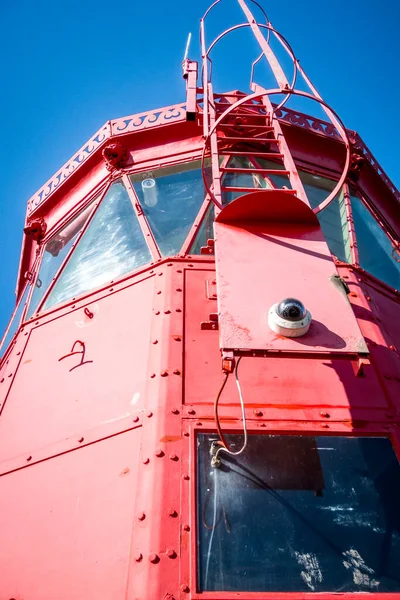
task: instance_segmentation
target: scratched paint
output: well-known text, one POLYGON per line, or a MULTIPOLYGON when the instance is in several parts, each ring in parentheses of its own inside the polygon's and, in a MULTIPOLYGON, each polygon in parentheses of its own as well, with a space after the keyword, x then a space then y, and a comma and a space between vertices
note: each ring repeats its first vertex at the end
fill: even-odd
POLYGON ((345 558, 343 562, 344 567, 352 571, 353 579, 355 584, 361 587, 366 587, 372 590, 377 590, 380 584, 380 582, 372 577, 376 572, 371 567, 367 566, 364 560, 356 549, 350 547, 350 549, 342 553, 345 558))
POLYGON ((300 573, 301 577, 310 590, 315 591, 317 584, 323 582, 323 576, 319 565, 318 560, 316 555, 312 553, 301 553, 295 550, 295 555, 296 559, 299 564, 303 569, 300 573))

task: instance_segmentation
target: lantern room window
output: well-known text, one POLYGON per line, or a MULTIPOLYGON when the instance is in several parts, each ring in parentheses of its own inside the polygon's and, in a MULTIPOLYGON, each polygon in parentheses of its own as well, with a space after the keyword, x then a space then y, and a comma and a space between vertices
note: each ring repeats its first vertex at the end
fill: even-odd
MULTIPOLYGON (((339 192, 341 193, 324 209, 317 215, 324 235, 330 251, 340 260, 344 262, 351 262, 351 255, 349 233, 344 200, 343 192, 339 192)), ((326 199, 335 186, 337 182, 330 179, 299 170, 298 172, 312 208, 316 208, 322 201, 326 199)))
POLYGON ((386 234, 362 200, 353 191, 351 194, 351 203, 356 234, 360 266, 368 272, 396 289, 400 289, 400 267, 399 256, 386 234))
POLYGON ((132 182, 142 208, 162 255, 167 256, 178 254, 200 209, 205 197, 205 192, 200 161, 151 171, 131 176, 132 182))
MULTIPOLYGON (((222 465, 212 469, 210 462, 210 446, 217 436, 212 434, 199 434, 197 439, 198 453, 197 507, 198 531, 198 591, 257 592, 400 592, 400 517, 398 507, 400 492, 400 466, 389 439, 381 437, 358 437, 270 435, 250 435, 246 451, 238 457, 221 452, 222 465)), ((233 451, 239 449, 244 441, 241 435, 228 435, 227 439, 233 451)))
POLYGON ((151 257, 132 204, 125 187, 122 182, 116 181, 109 189, 95 213, 62 271, 44 303, 43 310, 47 309, 103 285, 112 280, 138 268, 151 261, 151 257))

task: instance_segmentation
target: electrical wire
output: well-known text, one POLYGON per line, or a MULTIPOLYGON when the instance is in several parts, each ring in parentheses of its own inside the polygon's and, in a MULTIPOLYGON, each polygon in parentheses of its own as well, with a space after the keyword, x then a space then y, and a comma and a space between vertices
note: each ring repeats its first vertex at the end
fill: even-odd
POLYGON ((235 378, 240 400, 243 424, 243 429, 244 441, 241 449, 235 452, 229 449, 227 444, 223 436, 218 414, 218 404, 229 375, 229 373, 227 373, 216 398, 214 410, 217 430, 221 440, 219 443, 219 447, 214 456, 214 460, 217 460, 220 452, 225 452, 232 456, 237 456, 243 453, 247 447, 248 439, 245 409, 244 401, 239 379, 238 372, 239 365, 242 357, 239 357, 235 369, 235 378))
POLYGON ((217 485, 218 475, 217 473, 218 469, 213 470, 214 482, 214 497, 213 520, 213 524, 208 546, 206 567, 205 578, 205 584, 204 589, 207 590, 208 577, 209 569, 211 554, 213 540, 216 527, 217 523, 217 485))

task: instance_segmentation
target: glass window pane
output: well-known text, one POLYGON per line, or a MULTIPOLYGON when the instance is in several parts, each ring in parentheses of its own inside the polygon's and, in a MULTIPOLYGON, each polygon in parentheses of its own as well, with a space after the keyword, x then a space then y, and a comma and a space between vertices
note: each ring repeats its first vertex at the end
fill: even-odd
POLYGON ((178 254, 184 242, 204 200, 205 193, 200 162, 195 162, 132 176, 131 178, 135 191, 138 196, 144 213, 152 230, 160 251, 163 256, 178 254))
POLYGON ((24 308, 29 294, 30 289, 30 285, 27 285, 24 292, 22 297, 12 319, 9 329, 5 338, 3 342, 0 346, 0 356, 2 355, 9 345, 15 334, 19 326, 24 308))
POLYGON ((39 273, 36 279, 26 318, 29 319, 37 309, 44 295, 75 241, 91 212, 95 200, 91 203, 82 211, 60 231, 56 234, 46 243, 41 261, 39 273))
POLYGON ((44 305, 42 309, 46 309, 104 284, 111 280, 134 270, 151 261, 151 256, 129 197, 124 185, 119 181, 112 185, 99 206, 86 230, 72 254, 44 305))
POLYGON ((202 222, 194 242, 189 250, 189 254, 201 254, 201 248, 207 246, 208 239, 214 239, 214 205, 215 204, 211 203, 202 222))
MULTIPOLYGON (((400 489, 400 466, 389 440, 385 438, 309 436, 250 435, 248 447, 242 455, 234 457, 221 453, 222 466, 213 469, 210 465, 210 443, 218 437, 214 434, 199 434, 198 439, 198 470, 197 493, 198 521, 198 591, 308 592, 400 592, 400 514, 398 508, 400 489)), ((230 435, 226 437, 234 450, 241 448, 243 436, 230 435)))
MULTIPOLYGON (((229 159, 228 168, 244 168, 249 169, 249 173, 237 172, 229 172, 224 174, 222 182, 222 187, 263 188, 273 187, 264 179, 262 175, 250 172, 252 168, 256 168, 248 158, 243 156, 235 157, 229 159)), ((246 191, 223 191, 222 196, 222 202, 225 206, 230 203, 235 199, 247 193, 246 191)))
MULTIPOLYGON (((346 262, 351 262, 350 242, 343 194, 341 193, 324 209, 317 215, 324 235, 330 251, 340 260, 346 262)), ((312 208, 316 208, 326 198, 336 185, 335 181, 299 170, 300 177, 312 208)))
POLYGON ((396 289, 400 289, 400 264, 393 258, 393 246, 383 230, 363 202, 357 197, 355 193, 351 193, 351 200, 353 217, 356 234, 360 266, 373 275, 396 289))

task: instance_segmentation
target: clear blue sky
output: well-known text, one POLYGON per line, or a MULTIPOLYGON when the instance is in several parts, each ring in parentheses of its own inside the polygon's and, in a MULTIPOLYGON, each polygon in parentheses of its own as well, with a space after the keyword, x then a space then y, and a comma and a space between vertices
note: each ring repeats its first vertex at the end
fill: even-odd
MULTIPOLYGON (((0 3, 0 57, 2 88, 0 99, 2 134, 0 153, 2 176, 0 181, 1 253, 0 336, 6 325, 14 304, 14 293, 27 199, 107 120, 184 100, 184 84, 181 78, 181 62, 188 31, 193 33, 191 58, 198 58, 198 22, 208 5, 208 0, 187 0, 114 3, 101 0, 19 0, 0 3)), ((400 2, 396 0, 336 0, 324 3, 319 0, 287 0, 283 2, 261 1, 274 26, 288 39, 301 63, 322 95, 341 116, 347 127, 357 130, 393 181, 400 187, 397 146, 400 135, 399 114, 400 2)), ((247 90, 247 60, 257 50, 242 32, 220 49, 226 59, 221 71, 216 71, 219 91, 236 88, 247 90)), ((224 25, 235 22, 234 0, 224 0, 211 28, 211 34, 224 25)))

